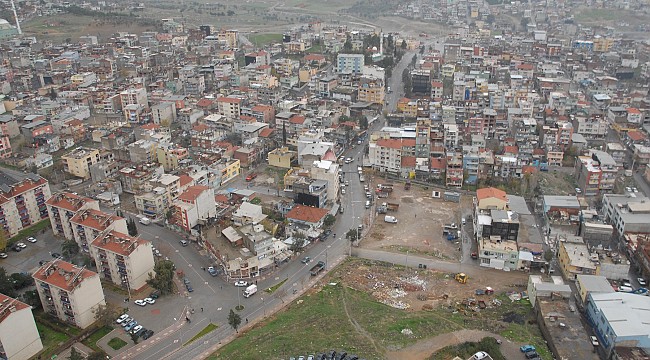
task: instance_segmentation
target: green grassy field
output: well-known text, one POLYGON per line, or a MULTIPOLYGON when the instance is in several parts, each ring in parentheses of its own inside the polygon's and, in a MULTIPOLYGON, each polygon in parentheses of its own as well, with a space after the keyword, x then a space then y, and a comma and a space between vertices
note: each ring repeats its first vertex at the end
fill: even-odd
POLYGON ((465 329, 479 329, 501 335, 511 340, 535 345, 544 359, 551 358, 537 325, 527 322, 533 318, 532 309, 528 301, 511 302, 504 293, 497 298, 502 299, 502 305, 470 316, 452 312, 452 309, 439 307, 429 311, 406 311, 393 308, 378 302, 368 294, 347 287, 337 275, 348 269, 344 266, 334 271, 332 282, 339 285, 328 285, 295 301, 285 310, 245 333, 213 354, 209 359, 280 359, 292 356, 344 349, 348 352, 370 359, 381 359, 387 350, 402 349, 419 341, 442 334, 465 329), (403 329, 410 329, 413 335, 402 335, 403 329))
POLYGON ((81 342, 85 345, 91 348, 96 351, 100 352, 104 351, 96 344, 98 340, 99 340, 105 336, 113 330, 113 328, 108 326, 99 329, 96 331, 91 335, 81 342))
POLYGON ((57 331, 41 323, 37 322, 36 325, 40 335, 43 346, 43 350, 39 354, 44 358, 48 358, 54 354, 54 352, 60 344, 66 341, 70 338, 66 333, 57 331))
POLYGON ((127 342, 119 338, 112 338, 108 343, 109 346, 115 350, 118 350, 127 345, 127 342))
POLYGON ((260 47, 271 44, 276 43, 281 43, 283 38, 283 34, 250 34, 246 36, 252 43, 258 47, 260 47))
POLYGON ((205 335, 216 329, 218 326, 212 323, 210 323, 197 334, 185 343, 184 346, 188 345, 205 335))

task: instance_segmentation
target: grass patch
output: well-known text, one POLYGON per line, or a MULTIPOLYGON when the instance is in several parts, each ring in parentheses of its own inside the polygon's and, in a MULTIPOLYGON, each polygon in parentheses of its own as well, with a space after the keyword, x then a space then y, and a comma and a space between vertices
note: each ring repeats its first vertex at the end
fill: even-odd
POLYGON ((64 332, 56 330, 43 323, 39 321, 35 323, 40 335, 43 346, 43 350, 39 354, 41 358, 49 358, 55 353, 59 346, 61 344, 68 340, 70 336, 64 332))
POLYGON ((22 171, 22 168, 19 167, 14 165, 9 164, 5 162, 0 162, 0 167, 1 167, 9 169, 18 171, 22 171))
POLYGON ((112 349, 117 350, 118 350, 127 345, 127 342, 119 338, 115 337, 116 338, 112 338, 108 343, 108 344, 112 349))
POLYGON ((272 33, 270 34, 251 34, 247 36, 250 42, 252 42, 256 47, 260 47, 271 44, 276 43, 281 43, 283 39, 283 34, 278 34, 272 33))
POLYGON ((91 348, 96 351, 100 352, 104 351, 96 344, 98 340, 99 340, 105 336, 113 330, 113 328, 109 326, 104 327, 100 328, 84 340, 81 342, 85 345, 91 348))
POLYGON ((279 284, 274 285, 271 287, 264 290, 266 292, 270 294, 271 294, 274 292, 288 280, 288 278, 285 278, 285 279, 278 283, 279 284))
POLYGON ((38 222, 27 228, 20 231, 14 236, 10 238, 8 242, 8 246, 12 245, 17 242, 22 241, 31 236, 36 237, 43 231, 51 227, 50 219, 48 218, 38 222))
POLYGON ((506 360, 499 348, 499 345, 493 337, 487 337, 477 342, 467 342, 457 345, 445 347, 430 357, 429 360, 444 359, 451 359, 457 356, 463 359, 469 358, 476 353, 480 351, 485 351, 495 360, 506 360))
POLYGON ((218 326, 212 323, 210 323, 197 334, 186 342, 183 346, 184 346, 188 345, 207 334, 219 327, 218 326))

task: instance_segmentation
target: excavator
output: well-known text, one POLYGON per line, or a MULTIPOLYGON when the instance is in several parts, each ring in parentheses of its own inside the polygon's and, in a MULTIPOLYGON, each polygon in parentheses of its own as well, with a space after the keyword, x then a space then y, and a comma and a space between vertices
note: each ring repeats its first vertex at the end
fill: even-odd
POLYGON ((465 284, 467 281, 469 277, 464 273, 457 273, 455 276, 455 280, 462 284, 465 284))

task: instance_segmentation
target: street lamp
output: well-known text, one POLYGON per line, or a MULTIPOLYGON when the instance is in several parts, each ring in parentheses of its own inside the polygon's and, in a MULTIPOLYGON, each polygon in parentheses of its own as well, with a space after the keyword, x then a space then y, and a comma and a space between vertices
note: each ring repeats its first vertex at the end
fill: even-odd
POLYGON ((408 266, 408 260, 409 250, 407 250, 406 253, 405 264, 405 268, 409 267, 408 266))

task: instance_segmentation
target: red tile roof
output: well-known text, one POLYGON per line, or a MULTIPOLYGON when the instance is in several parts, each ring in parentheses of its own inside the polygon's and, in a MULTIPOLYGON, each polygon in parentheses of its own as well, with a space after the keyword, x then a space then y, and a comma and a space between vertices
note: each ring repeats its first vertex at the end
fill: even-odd
POLYGON ((263 112, 268 111, 273 109, 273 107, 268 105, 256 105, 251 108, 251 111, 258 112, 263 112))
POLYGON ((400 149, 403 147, 410 147, 415 146, 415 139, 380 139, 377 141, 377 145, 382 147, 386 147, 396 149, 400 149))
POLYGON ((327 215, 328 211, 327 209, 317 208, 306 206, 300 205, 296 205, 287 213, 286 218, 310 223, 317 223, 327 215))
POLYGON ((446 169, 446 159, 442 158, 431 158, 430 161, 430 168, 433 169, 439 169, 443 170, 446 169))
POLYGON ((206 186, 198 185, 193 185, 195 186, 191 186, 185 191, 179 195, 178 200, 180 200, 186 202, 191 202, 191 203, 195 202, 199 195, 205 191, 210 190, 210 188, 206 186))
POLYGON ((325 60, 325 56, 318 54, 309 54, 304 56, 304 60, 309 62, 310 61, 323 61, 325 60))
POLYGON ((533 70, 533 68, 534 68, 532 64, 524 63, 522 64, 518 64, 516 68, 520 70, 533 70))
POLYGON ((270 136, 274 131, 274 130, 275 129, 265 128, 261 130, 259 134, 259 137, 266 138, 270 136))
POLYGON ((516 146, 504 146, 504 153, 507 154, 518 154, 518 147, 516 146))
POLYGON ((488 188, 482 188, 477 190, 477 198, 479 201, 488 198, 497 198, 503 200, 503 201, 507 201, 507 196, 506 192, 495 188, 490 187, 488 188))
POLYGON ((15 184, 10 186, 10 191, 6 193, 0 190, 0 204, 3 204, 9 201, 12 201, 13 198, 28 191, 35 189, 37 187, 47 184, 47 180, 41 177, 39 177, 38 181, 33 181, 27 178, 15 184))
POLYGON ((412 156, 402 156, 401 159, 401 166, 403 167, 410 168, 414 168, 416 165, 416 157, 412 156))
POLYGON ((432 81, 431 84, 432 87, 441 88, 443 87, 443 83, 438 81, 432 81))
POLYGON ((21 310, 32 307, 20 301, 0 293, 0 323, 6 319, 9 315, 16 311, 21 310))
POLYGON ((86 209, 88 210, 83 210, 75 215, 70 221, 73 223, 101 231, 107 229, 110 224, 117 220, 122 219, 122 218, 116 215, 108 214, 102 211, 91 209, 86 209))
POLYGON ((208 107, 212 105, 213 103, 213 101, 212 100, 203 98, 197 102, 197 106, 200 107, 208 107))
POLYGON ((179 177, 179 185, 180 187, 184 187, 185 185, 189 184, 194 181, 194 179, 188 175, 184 174, 181 174, 179 177))
POLYGON ((84 268, 77 267, 77 266, 62 260, 58 259, 43 265, 32 275, 34 279, 51 285, 69 292, 73 291, 83 280, 97 275, 97 273, 84 268))
POLYGON ((639 109, 635 108, 628 108, 626 109, 629 114, 639 114, 641 113, 639 109))
POLYGON ((209 126, 203 123, 201 123, 194 125, 192 128, 192 130, 199 133, 209 129, 209 126))
POLYGON ((160 126, 156 124, 152 123, 148 123, 141 126, 142 129, 147 130, 156 130, 160 128, 160 126))
POLYGON ((305 116, 299 115, 293 115, 289 120, 290 123, 295 124, 304 124, 305 120, 306 120, 305 116))
POLYGON ((217 102, 228 103, 234 103, 238 104, 241 103, 242 100, 238 98, 225 97, 221 97, 217 99, 217 102))
POLYGON ((642 141, 646 139, 646 136, 642 133, 639 131, 628 131, 627 134, 628 138, 633 141, 642 141))
POLYGON ((94 200, 86 197, 80 196, 67 192, 61 192, 63 193, 58 193, 49 198, 46 202, 46 204, 55 207, 64 209, 70 211, 75 212, 79 210, 85 203, 92 202, 97 202, 94 200))
POLYGON ((229 201, 228 197, 222 194, 219 194, 215 195, 215 202, 223 204, 229 204, 230 199, 229 201))
POLYGON ((116 231, 110 231, 103 236, 99 236, 92 242, 92 246, 124 256, 128 256, 140 246, 145 245, 150 243, 150 241, 140 238, 133 237, 116 231))

